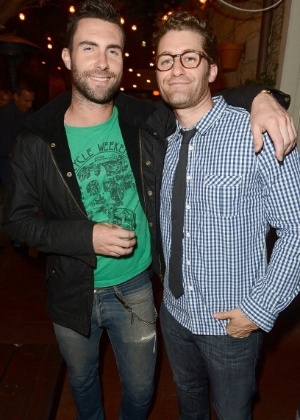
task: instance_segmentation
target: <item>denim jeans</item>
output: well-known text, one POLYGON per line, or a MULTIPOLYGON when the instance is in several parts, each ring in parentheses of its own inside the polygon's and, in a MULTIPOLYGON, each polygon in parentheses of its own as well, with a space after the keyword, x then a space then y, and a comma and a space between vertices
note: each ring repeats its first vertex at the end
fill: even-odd
POLYGON ((91 334, 87 337, 81 335, 70 329, 54 324, 55 331, 62 355, 69 369, 70 382, 73 398, 77 408, 77 420, 101 420, 105 418, 103 410, 98 368, 99 364, 99 343, 103 330, 106 329, 114 351, 122 387, 122 399, 119 419, 126 420, 141 420, 146 419, 153 393, 156 356, 156 310, 154 306, 151 281, 147 272, 145 272, 118 286, 96 289, 94 295, 94 302, 91 317, 91 334))
POLYGON ((214 336, 196 335, 180 325, 162 303, 160 314, 160 319, 163 335, 177 390, 180 418, 182 420, 208 420, 210 416, 210 401, 209 394, 211 393, 212 401, 218 420, 248 420, 252 418, 252 401, 256 388, 256 381, 255 368, 259 357, 262 341, 262 331, 253 332, 248 338, 234 338, 228 335, 220 336, 214 336))

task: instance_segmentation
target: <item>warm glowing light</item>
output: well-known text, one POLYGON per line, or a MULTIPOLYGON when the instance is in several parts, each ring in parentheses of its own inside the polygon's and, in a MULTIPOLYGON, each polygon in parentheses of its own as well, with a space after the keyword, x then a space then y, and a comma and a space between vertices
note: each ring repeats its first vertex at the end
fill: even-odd
POLYGON ((19 14, 19 19, 23 21, 26 19, 25 15, 22 13, 19 14))
POLYGON ((152 92, 153 96, 160 96, 160 92, 157 90, 155 90, 152 92))
POLYGON ((133 88, 137 88, 137 85, 135 84, 133 84, 133 88))
POLYGON ((133 69, 131 68, 128 69, 129 72, 133 72, 133 69))
POLYGON ((171 11, 167 13, 167 15, 165 15, 162 17, 162 21, 163 19, 164 21, 168 19, 168 16, 169 16, 174 12, 171 11))
POLYGON ((142 45, 141 43, 142 47, 146 47, 146 41, 142 41, 142 45))
POLYGON ((59 66, 57 66, 57 70, 61 70, 62 68, 59 66))
POLYGON ((44 65, 47 63, 44 61, 40 62, 44 65))
POLYGON ((139 73, 137 73, 137 77, 141 77, 141 74, 139 73))
POLYGON ((131 56, 130 55, 127 51, 124 55, 127 57, 131 56))
POLYGON ((138 30, 137 29, 137 26, 136 25, 132 25, 131 29, 134 31, 138 30))
POLYGON ((47 46, 48 49, 52 49, 53 48, 52 44, 49 43, 47 46))
POLYGON ((124 87, 121 87, 120 90, 123 91, 125 90, 124 87))
POLYGON ((154 63, 150 62, 149 64, 152 68, 154 65, 154 63))
POLYGON ((151 83, 151 80, 149 79, 146 80, 147 83, 151 83))
POLYGON ((205 4, 207 1, 208 0, 199 0, 201 4, 205 4))
POLYGON ((49 35, 47 38, 48 41, 51 41, 52 39, 49 35))
POLYGON ((72 4, 69 8, 69 12, 71 13, 75 13, 75 8, 72 4))
POLYGON ((120 19, 120 23, 123 25, 125 23, 125 19, 121 17, 120 19))

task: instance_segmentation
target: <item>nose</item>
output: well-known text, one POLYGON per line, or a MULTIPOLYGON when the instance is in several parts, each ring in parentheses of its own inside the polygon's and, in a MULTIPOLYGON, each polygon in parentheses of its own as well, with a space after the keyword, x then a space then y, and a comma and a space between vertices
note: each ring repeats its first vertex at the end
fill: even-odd
POLYGON ((105 53, 98 52, 100 53, 97 56, 95 63, 95 67, 100 69, 103 70, 107 69, 109 67, 107 57, 105 53))
POLYGON ((179 55, 178 55, 174 57, 173 62, 172 73, 176 75, 179 75, 183 73, 184 72, 184 68, 181 62, 180 57, 179 55))

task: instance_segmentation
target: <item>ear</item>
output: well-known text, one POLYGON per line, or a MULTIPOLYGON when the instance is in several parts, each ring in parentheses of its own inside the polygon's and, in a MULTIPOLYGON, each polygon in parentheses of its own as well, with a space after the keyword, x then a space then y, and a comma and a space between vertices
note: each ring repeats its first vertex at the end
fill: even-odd
POLYGON ((62 51, 62 59, 65 65, 68 70, 71 70, 71 59, 69 49, 65 48, 62 51))
POLYGON ((213 83, 214 82, 216 78, 218 73, 218 69, 217 64, 213 63, 211 64, 210 65, 210 70, 208 79, 209 83, 213 83))

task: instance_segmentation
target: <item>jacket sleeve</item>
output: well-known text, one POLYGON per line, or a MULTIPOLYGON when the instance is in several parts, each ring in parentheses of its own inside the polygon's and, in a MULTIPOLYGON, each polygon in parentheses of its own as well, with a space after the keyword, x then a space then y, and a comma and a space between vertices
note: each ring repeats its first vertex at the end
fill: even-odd
POLYGON ((288 109, 291 100, 290 95, 284 93, 276 89, 271 89, 266 86, 247 85, 235 88, 223 90, 217 93, 218 95, 222 95, 228 104, 233 106, 242 107, 246 109, 250 112, 252 103, 256 95, 260 93, 264 89, 269 90, 277 101, 286 109, 288 109))
POLYGON ((92 243, 92 234, 94 223, 86 218, 79 210, 74 199, 64 184, 50 157, 50 153, 46 144, 35 136, 29 134, 18 137, 11 162, 10 179, 4 206, 3 226, 10 236, 44 252, 66 255, 83 260, 90 265, 94 265, 95 259, 92 243))

